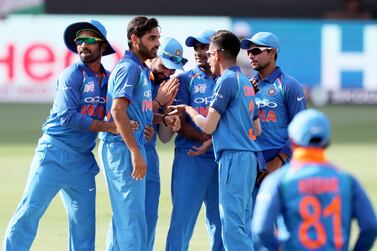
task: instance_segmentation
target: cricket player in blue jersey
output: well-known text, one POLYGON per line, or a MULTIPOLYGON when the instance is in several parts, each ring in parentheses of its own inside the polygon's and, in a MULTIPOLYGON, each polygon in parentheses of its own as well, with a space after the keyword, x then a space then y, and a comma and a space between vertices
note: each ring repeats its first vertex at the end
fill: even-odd
POLYGON ((295 115, 306 108, 306 103, 303 89, 297 80, 281 71, 280 67, 276 66, 276 62, 280 48, 280 43, 278 37, 272 33, 268 32, 258 32, 249 39, 243 39, 241 42, 241 48, 247 51, 254 73, 250 78, 251 83, 255 86, 256 92, 256 102, 263 132, 256 140, 261 149, 265 160, 267 164, 267 169, 259 173, 257 183, 260 183, 266 175, 280 167, 291 158, 291 149, 287 129, 289 124, 295 115))
POLYGON ((100 147, 99 151, 103 164, 113 212, 112 221, 108 234, 106 250, 146 250, 146 239, 145 194, 145 179, 146 169, 144 145, 146 141, 143 129, 152 124, 153 116, 151 94, 151 88, 149 78, 149 70, 143 61, 156 57, 157 50, 160 44, 159 39, 160 35, 157 20, 153 18, 141 17, 135 17, 129 23, 127 29, 127 35, 129 48, 114 68, 109 79, 107 111, 109 121, 114 120, 120 135, 114 135, 110 133, 104 133, 101 137, 100 147), (139 127, 134 134, 131 129, 130 120, 138 121, 139 127))
POLYGON ((251 232, 252 193, 257 175, 257 153, 260 149, 255 141, 256 136, 260 135, 261 131, 255 100, 254 90, 247 77, 243 75, 235 62, 240 49, 240 40, 232 33, 225 30, 220 30, 213 35, 209 49, 207 53, 211 71, 215 75, 221 75, 216 82, 207 116, 200 115, 193 107, 182 105, 176 106, 178 111, 185 111, 197 126, 207 133, 212 134, 213 146, 216 160, 219 165, 219 204, 222 232, 222 239, 226 251, 254 250, 251 232))
POLYGON ((113 122, 104 122, 107 85, 109 72, 101 65, 101 57, 115 52, 106 39, 106 29, 101 23, 95 20, 84 22, 73 23, 67 27, 64 33, 64 40, 68 49, 79 55, 81 61, 71 65, 65 69, 58 79, 53 107, 47 120, 43 126, 43 135, 39 141, 32 163, 26 187, 21 201, 7 228, 2 248, 3 251, 24 251, 29 250, 36 235, 39 221, 53 198, 59 191, 67 213, 69 222, 69 250, 82 251, 95 250, 95 197, 96 193, 95 176, 99 170, 97 163, 92 152, 98 131, 107 131, 116 133, 116 128, 113 122))
MULTIPOLYGON (((180 43, 175 38, 165 38, 157 52, 157 57, 152 59, 149 66, 151 73, 150 75, 152 87, 153 112, 158 113, 162 113, 167 112, 167 106, 171 105, 176 96, 179 86, 179 82, 177 78, 168 79, 173 75, 177 69, 182 70, 187 60, 183 56, 183 49, 180 43)), ((158 214, 158 210, 160 190, 159 158, 156 149, 156 133, 163 143, 167 143, 171 138, 173 134, 172 130, 162 124, 154 124, 154 130, 149 130, 149 126, 145 133, 148 135, 155 132, 152 137, 145 145, 147 170, 146 177, 146 191, 145 206, 147 226, 147 251, 153 250, 158 214)))
POLYGON ((144 133, 145 129, 151 126, 153 121, 159 123, 163 121, 168 124, 169 119, 162 115, 154 118, 152 104, 151 85, 149 75, 149 69, 144 62, 155 57, 160 44, 159 40, 160 34, 157 19, 138 16, 129 21, 127 34, 129 49, 117 64, 110 75, 108 88, 107 119, 115 122, 119 135, 108 133, 102 133, 99 151, 104 168, 113 212, 112 223, 109 229, 107 240, 107 250, 126 250, 145 251, 147 246, 147 231, 145 211, 145 192, 146 158, 144 145, 147 141, 144 133), (130 120, 136 121, 139 126, 134 133, 131 128, 130 120))
MULTIPOLYGON (((201 207, 204 201, 206 208, 206 221, 211 243, 211 250, 224 250, 221 237, 221 225, 219 213, 218 186, 218 166, 215 159, 210 138, 211 136, 204 132, 198 127, 190 120, 183 119, 181 128, 175 140, 175 153, 174 157, 171 189, 173 208, 166 246, 166 250, 172 251, 177 250, 183 251, 188 250, 190 241, 201 207), (201 155, 196 156, 198 148, 210 149, 201 155)), ((186 46, 194 48, 195 52, 196 67, 189 71, 178 75, 180 85, 176 99, 176 104, 181 105, 187 105, 193 107, 200 115, 207 116, 208 111, 215 83, 215 78, 211 71, 206 53, 209 47, 210 40, 215 31, 207 30, 196 36, 189 36, 186 40, 186 46)))
POLYGON ((362 251, 371 250, 377 235, 377 219, 371 204, 364 190, 353 176, 333 166, 325 157, 325 148, 330 144, 330 124, 326 115, 321 112, 310 109, 297 114, 288 127, 289 136, 293 146, 293 157, 289 164, 270 175, 263 182, 257 198, 252 222, 253 230, 258 241, 262 243, 269 250, 287 250, 291 251, 300 250, 349 250, 351 223, 354 218, 358 221, 360 232, 353 250, 362 251), (274 223, 278 215, 283 215, 284 221, 289 233, 289 238, 281 244, 275 235, 274 223))

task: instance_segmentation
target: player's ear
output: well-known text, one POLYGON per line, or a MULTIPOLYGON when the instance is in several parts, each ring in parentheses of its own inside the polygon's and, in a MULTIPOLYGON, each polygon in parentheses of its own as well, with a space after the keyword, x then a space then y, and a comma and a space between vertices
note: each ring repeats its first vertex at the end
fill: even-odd
POLYGON ((103 54, 106 50, 108 46, 108 44, 106 43, 102 43, 101 46, 101 55, 103 55, 103 54))
POLYGON ((138 41, 138 37, 134 34, 132 34, 130 38, 132 45, 135 46, 136 45, 138 41))

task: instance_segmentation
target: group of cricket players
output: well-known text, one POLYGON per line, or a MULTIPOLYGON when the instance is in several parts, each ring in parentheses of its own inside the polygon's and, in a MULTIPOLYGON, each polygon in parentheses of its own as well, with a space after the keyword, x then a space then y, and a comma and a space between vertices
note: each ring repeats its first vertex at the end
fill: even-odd
POLYGON ((128 50, 110 72, 101 65, 101 58, 115 52, 107 38, 107 30, 97 19, 70 24, 64 32, 64 42, 68 49, 79 56, 80 60, 67 67, 58 77, 52 110, 42 128, 43 134, 37 145, 23 196, 7 228, 1 251, 29 251, 36 235, 40 219, 58 191, 67 212, 69 234, 68 251, 95 251, 96 188, 95 179, 101 165, 104 174, 112 208, 111 222, 106 241, 106 251, 154 251, 160 192, 159 158, 156 149, 157 136, 164 144, 174 139, 175 144, 171 184, 172 210, 165 251, 189 251, 189 245, 200 210, 204 202, 206 222, 212 251, 315 250, 350 250, 351 221, 356 218, 360 231, 352 250, 371 250, 377 235, 377 219, 367 194, 355 178, 331 164, 324 154, 331 141, 329 119, 324 113, 307 107, 303 88, 298 81, 283 72, 276 64, 281 47, 278 37, 270 32, 259 32, 241 40, 229 30, 202 30, 195 34, 188 34, 183 46, 174 38, 160 39, 160 27, 157 19, 137 15, 127 25, 128 50), (252 70, 252 76, 245 76, 236 62, 240 50, 246 51, 252 70), (184 66, 188 61, 184 56, 184 50, 194 50, 196 67, 185 71, 184 66), (92 152, 99 137, 99 166, 92 152))

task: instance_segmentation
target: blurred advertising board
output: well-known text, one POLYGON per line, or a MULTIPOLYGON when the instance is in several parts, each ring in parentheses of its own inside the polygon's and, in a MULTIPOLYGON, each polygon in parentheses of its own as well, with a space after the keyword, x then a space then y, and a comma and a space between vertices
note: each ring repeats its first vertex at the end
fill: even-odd
POLYGON ((323 20, 303 20, 271 19, 267 20, 259 19, 232 19, 232 29, 246 36, 262 31, 269 31, 274 33, 279 37, 281 45, 277 63, 283 71, 293 76, 311 90, 313 102, 321 103, 348 104, 377 104, 377 21, 345 21, 323 20))
MULTIPOLYGON (((295 77, 312 92, 313 101, 320 103, 340 103, 377 104, 377 21, 342 21, 320 20, 264 19, 231 18, 227 17, 194 17, 156 16, 161 26, 161 38, 174 37, 183 45, 184 49, 184 56, 189 59, 189 63, 185 66, 186 71, 194 66, 193 48, 184 47, 184 42, 187 36, 196 34, 205 29, 231 29, 239 36, 249 37, 253 34, 260 31, 271 31, 279 37, 281 45, 277 63, 283 71, 295 77)), ((64 29, 71 23, 91 18, 101 21, 108 30, 108 38, 118 53, 103 58, 103 63, 108 69, 112 69, 127 47, 126 26, 133 16, 108 16, 58 15, 12 15, 0 21, 0 102, 52 102, 56 80, 60 72, 67 66, 78 59, 76 55, 69 52, 64 45, 63 38, 64 29)), ((243 50, 240 54, 240 63, 245 73, 250 75, 251 69, 246 53, 243 50)))
MULTIPOLYGON (((87 16, 49 15, 11 15, 6 19, 0 21, 0 102, 32 102, 43 103, 52 101, 57 78, 63 69, 78 59, 77 55, 70 52, 66 49, 63 39, 63 34, 66 27, 74 22, 90 19, 96 19, 102 22, 108 31, 108 39, 118 53, 102 58, 106 68, 110 71, 127 47, 127 24, 134 16, 87 16)), ((157 17, 161 28, 161 39, 168 37, 175 37, 184 47, 184 56, 191 60, 186 66, 186 70, 194 66, 193 49, 183 45, 188 35, 194 35, 204 29, 211 29, 216 30, 230 27, 230 19, 221 17, 217 18, 195 17, 157 17)))

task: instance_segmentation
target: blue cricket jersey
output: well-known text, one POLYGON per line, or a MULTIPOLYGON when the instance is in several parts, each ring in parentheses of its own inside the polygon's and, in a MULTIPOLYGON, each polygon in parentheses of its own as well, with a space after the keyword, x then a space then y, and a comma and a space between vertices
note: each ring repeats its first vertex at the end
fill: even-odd
MULTIPOLYGON (((149 77, 149 68, 144 63, 140 61, 134 53, 130 51, 126 51, 124 56, 120 60, 114 68, 110 75, 108 86, 107 107, 106 105, 107 120, 112 120, 110 113, 113 99, 120 98, 125 98, 130 101, 130 103, 126 111, 130 119, 138 122, 139 126, 138 130, 134 133, 135 140, 139 146, 143 146, 146 142, 144 135, 144 130, 145 126, 150 125, 153 119, 152 100, 151 85, 149 77)), ((104 132, 100 137, 105 141, 123 141, 121 135, 114 135, 108 132, 104 132)))
POLYGON ((226 69, 224 72, 217 80, 210 105, 212 107, 221 115, 217 128, 213 134, 213 144, 216 160, 218 160, 221 156, 222 151, 226 150, 237 151, 249 151, 258 152, 260 149, 255 140, 253 121, 258 118, 257 112, 257 108, 255 104, 255 96, 254 89, 245 75, 241 73, 240 68, 236 66, 226 69))
POLYGON ((80 61, 71 65, 64 70, 58 78, 54 102, 49 116, 42 129, 44 133, 54 137, 73 149, 80 152, 87 152, 92 150, 95 146, 95 140, 98 133, 89 131, 89 127, 91 126, 93 119, 101 120, 105 117, 105 113, 107 85, 109 73, 101 65, 102 77, 102 81, 100 84, 97 75, 89 69, 85 64, 80 61))
POLYGON ((261 243, 269 250, 278 250, 279 243, 274 234, 274 225, 278 215, 282 215, 290 237, 282 244, 283 250, 293 251, 298 250, 348 250, 352 218, 356 218, 360 228, 360 234, 354 250, 369 250, 372 246, 377 234, 377 220, 371 204, 360 184, 350 175, 337 169, 325 160, 321 149, 314 150, 300 149, 295 151, 291 163, 268 176, 262 185, 257 198, 253 219, 253 230, 261 243))
MULTIPOLYGON (((185 104, 191 106, 200 114, 204 116, 207 116, 208 111, 210 103, 212 99, 212 95, 215 84, 214 76, 208 75, 204 72, 197 66, 193 69, 187 72, 182 73, 178 75, 178 77, 180 84, 178 92, 176 96, 176 105, 185 104)), ((175 147, 179 149, 192 149, 193 146, 200 146, 202 143, 186 137, 181 134, 178 134, 175 140, 175 147)), ((206 153, 201 156, 214 157, 213 149, 211 147, 206 153)), ((187 116, 187 119, 192 126, 198 131, 203 132, 200 128, 196 126, 194 122, 187 116)))
POLYGON ((259 90, 256 94, 256 102, 258 109, 258 115, 260 119, 262 130, 262 134, 257 137, 257 142, 263 152, 267 161, 271 160, 277 153, 281 151, 291 157, 291 151, 287 128, 294 116, 299 112, 306 109, 306 103, 303 89, 297 80, 288 75, 285 74, 278 67, 268 76, 262 80, 257 72, 250 78, 259 82, 259 90))

